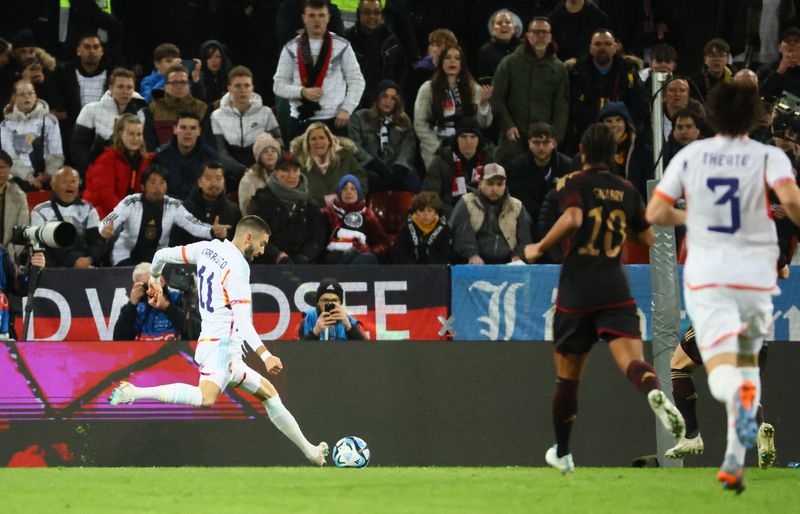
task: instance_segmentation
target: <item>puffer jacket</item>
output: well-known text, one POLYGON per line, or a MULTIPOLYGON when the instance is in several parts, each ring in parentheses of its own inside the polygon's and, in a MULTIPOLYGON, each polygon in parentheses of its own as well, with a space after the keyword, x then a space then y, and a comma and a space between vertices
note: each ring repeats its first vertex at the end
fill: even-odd
POLYGON ((14 177, 25 180, 33 176, 34 170, 31 162, 32 144, 35 139, 44 135, 43 155, 45 162, 45 171, 52 175, 63 165, 64 159, 61 136, 58 120, 49 113, 49 105, 43 100, 39 99, 33 109, 28 113, 24 113, 14 106, 11 112, 5 114, 5 118, 0 125, 0 145, 13 159, 11 172, 14 177))
MULTIPOLYGON (((122 115, 117 110, 117 105, 110 92, 106 91, 98 101, 89 103, 82 108, 77 118, 69 144, 71 161, 79 171, 85 171, 91 161, 99 155, 104 147, 110 144, 116 120, 122 115)), ((144 110, 147 106, 147 101, 138 93, 134 92, 133 96, 125 109, 123 113, 133 113, 144 123, 145 119, 144 110)))
POLYGON ((259 134, 267 132, 283 144, 280 128, 276 118, 269 107, 263 105, 261 97, 254 93, 250 101, 250 107, 243 115, 237 108, 233 106, 230 94, 226 93, 221 99, 219 108, 211 113, 211 127, 217 143, 217 149, 222 157, 226 154, 246 166, 251 166, 254 162, 252 147, 259 134))
POLYGON ((121 201, 129 194, 141 191, 141 173, 149 166, 154 154, 148 154, 146 158, 142 159, 138 169, 133 169, 127 157, 118 149, 111 147, 105 150, 88 168, 86 176, 86 189, 83 196, 84 200, 94 205, 101 219, 108 215, 115 207, 121 201))
POLYGON ((312 158, 303 151, 302 144, 304 135, 299 135, 291 143, 291 152, 301 164, 303 172, 308 179, 309 201, 320 207, 325 206, 325 195, 336 194, 339 182, 345 175, 352 174, 358 179, 366 195, 368 182, 366 174, 356 158, 358 149, 355 143, 348 138, 338 137, 340 147, 336 153, 337 162, 331 162, 325 174, 323 174, 312 158))

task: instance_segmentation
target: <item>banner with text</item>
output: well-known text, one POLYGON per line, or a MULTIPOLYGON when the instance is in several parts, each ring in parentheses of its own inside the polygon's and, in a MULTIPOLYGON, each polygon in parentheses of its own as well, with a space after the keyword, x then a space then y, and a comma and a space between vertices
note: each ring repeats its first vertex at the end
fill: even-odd
MULTIPOLYGON (((451 267, 451 316, 447 321, 450 332, 455 340, 552 340, 553 303, 556 297, 560 267, 555 265, 517 266, 480 266, 465 265, 451 267)), ((780 341, 800 341, 800 266, 791 266, 790 278, 779 283, 781 294, 774 297, 773 332, 768 339, 780 341)), ((650 269, 648 265, 627 265, 626 269, 641 321, 642 338, 650 341, 652 334, 650 269)), ((682 307, 681 316, 682 323, 681 334, 689 325, 688 317, 682 307)), ((681 290, 681 306, 683 301, 681 290)))
MULTIPOLYGON (((439 333, 448 311, 449 291, 447 266, 253 266, 251 274, 255 328, 264 340, 296 340, 303 313, 314 306, 316 289, 320 280, 327 277, 337 278, 344 290, 346 311, 362 323, 362 330, 370 340, 434 340, 443 338, 439 333)), ((111 340, 121 307, 128 301, 132 283, 131 268, 112 268, 99 270, 45 269, 35 296, 34 316, 26 340, 71 341, 111 340)), ((14 299, 11 306, 21 313, 27 300, 14 299)), ((15 327, 22 338, 22 316, 18 315, 15 327)))

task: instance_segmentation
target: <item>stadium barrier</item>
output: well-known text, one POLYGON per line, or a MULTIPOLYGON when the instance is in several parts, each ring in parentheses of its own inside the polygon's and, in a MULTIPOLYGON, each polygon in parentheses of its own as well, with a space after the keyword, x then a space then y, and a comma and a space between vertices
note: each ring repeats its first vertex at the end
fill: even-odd
MULTIPOLYGON (((331 444, 345 435, 360 435, 370 444, 376 466, 542 466, 544 451, 552 444, 551 405, 554 372, 549 344, 478 344, 466 342, 343 342, 336 345, 313 342, 271 342, 270 349, 284 361, 285 373, 274 382, 285 402, 311 441, 326 440, 331 444)), ((0 345, 0 466, 74 465, 91 466, 245 466, 304 465, 298 450, 270 424, 256 398, 228 390, 215 407, 208 410, 146 402, 112 408, 104 401, 116 381, 127 378, 140 385, 149 386, 176 381, 196 383, 198 377, 187 342, 88 342, 84 343, 8 342, 0 345)), ((645 400, 617 369, 607 350, 598 344, 581 385, 579 414, 571 446, 577 466, 630 466, 632 459, 655 452, 654 420, 645 400)), ((765 379, 765 414, 776 429, 779 466, 800 456, 800 439, 791 435, 800 421, 798 390, 793 379, 800 356, 800 345, 773 344, 765 379)), ((706 454, 685 460, 688 466, 717 466, 721 460, 725 441, 724 409, 709 396, 703 371, 696 372, 699 420, 706 447, 706 454)), ((254 368, 260 362, 247 359, 254 368)))
MULTIPOLYGON (((265 340, 295 340, 303 312, 314 303, 313 292, 322 277, 336 277, 345 288, 347 310, 361 321, 369 338, 373 340, 501 340, 539 341, 552 339, 552 305, 556 295, 559 267, 550 265, 524 266, 253 266, 251 278, 256 328, 265 340)), ((131 268, 110 268, 99 270, 46 269, 43 274, 37 297, 34 318, 27 340, 70 341, 111 340, 120 309, 127 302, 131 280, 131 268)), ((769 339, 780 341, 800 341, 800 266, 792 266, 790 279, 779 282, 783 293, 775 298, 774 330, 769 339)), ((625 266, 640 315, 643 338, 649 340, 652 334, 650 271, 648 265, 625 266)), ((688 327, 689 320, 683 310, 681 333, 688 327)), ((21 315, 16 322, 17 334, 23 329, 21 315)), ((19 299, 12 299, 12 308, 22 309, 19 299)))

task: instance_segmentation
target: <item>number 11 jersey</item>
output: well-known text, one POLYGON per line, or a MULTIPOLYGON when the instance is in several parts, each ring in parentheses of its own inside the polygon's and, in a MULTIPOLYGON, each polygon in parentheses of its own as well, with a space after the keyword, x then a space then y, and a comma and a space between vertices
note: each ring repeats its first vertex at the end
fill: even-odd
POLYGON ((557 305, 562 311, 583 312, 618 307, 635 303, 631 294, 626 274, 620 262, 622 248, 629 234, 637 234, 650 228, 644 216, 644 208, 640 194, 630 182, 606 170, 594 169, 574 173, 567 176, 563 187, 559 191, 560 204, 562 211, 572 207, 581 209, 583 213, 582 224, 573 237, 560 273, 557 305))
POLYGON ((686 200, 688 253, 684 271, 684 284, 693 290, 711 287, 730 287, 740 289, 772 291, 776 284, 779 253, 776 230, 767 191, 783 181, 795 181, 789 158, 778 148, 761 144, 746 137, 716 137, 694 142, 679 152, 671 161, 654 194, 671 203, 682 197, 686 200))

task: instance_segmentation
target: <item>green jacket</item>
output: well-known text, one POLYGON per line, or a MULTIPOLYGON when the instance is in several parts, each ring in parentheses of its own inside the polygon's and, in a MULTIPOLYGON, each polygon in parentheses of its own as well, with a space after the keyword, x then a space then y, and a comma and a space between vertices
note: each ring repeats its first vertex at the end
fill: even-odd
POLYGON ((542 121, 550 123, 554 128, 557 141, 561 143, 565 135, 569 116, 569 93, 568 72, 565 64, 548 49, 548 53, 539 60, 530 50, 528 45, 523 43, 501 61, 493 77, 493 93, 490 101, 493 114, 499 125, 501 133, 501 145, 506 142, 505 133, 509 128, 515 127, 519 130, 523 143, 526 139, 528 127, 532 123, 542 121))
POLYGON ((357 147, 352 140, 342 137, 338 138, 341 146, 336 152, 337 162, 331 162, 325 175, 317 165, 302 149, 302 140, 304 136, 302 134, 293 140, 290 147, 295 157, 301 163, 302 169, 308 180, 308 201, 320 207, 325 207, 325 195, 336 195, 339 182, 346 174, 353 174, 359 181, 365 196, 368 192, 368 181, 366 173, 356 159, 357 147))

